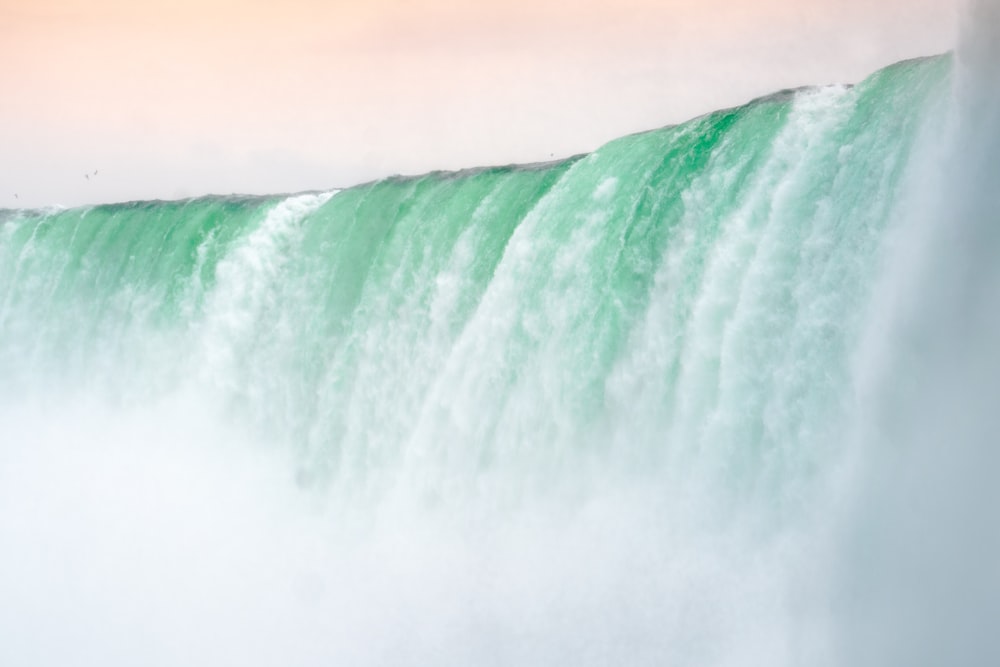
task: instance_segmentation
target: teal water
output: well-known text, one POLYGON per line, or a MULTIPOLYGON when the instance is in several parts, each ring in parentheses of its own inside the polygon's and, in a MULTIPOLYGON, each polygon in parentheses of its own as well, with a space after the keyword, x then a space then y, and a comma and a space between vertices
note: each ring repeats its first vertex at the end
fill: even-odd
POLYGON ((839 421, 838 404, 848 389, 849 354, 859 334, 896 195, 925 111, 947 86, 948 59, 907 63, 876 75, 856 88, 824 88, 779 95, 674 127, 623 138, 587 156, 553 164, 392 179, 331 194, 111 205, 49 213, 9 213, 2 235, 2 371, 5 391, 19 393, 52 382, 90 392, 95 386, 125 400, 149 400, 191 381, 206 385, 264 436, 298 451, 307 469, 347 484, 375 484, 386 470, 407 470, 409 457, 434 459, 466 481, 510 465, 546 472, 589 453, 644 467, 701 451, 747 484, 787 477, 777 466, 806 466, 839 421))
MULTIPOLYGON (((0 212, 0 538, 0 627, 16 639, 0 649, 3 664, 54 664, 70 658, 98 664, 618 664, 698 665, 895 664, 920 652, 921 613, 897 622, 897 599, 919 609, 931 598, 904 595, 940 561, 914 562, 912 579, 887 577, 901 544, 913 544, 917 530, 895 529, 910 489, 879 496, 881 477, 916 439, 913 415, 940 377, 939 332, 924 321, 951 297, 945 276, 975 248, 986 266, 998 247, 992 231, 942 256, 930 252, 951 175, 944 136, 962 136, 955 57, 943 56, 893 65, 858 84, 789 91, 677 125, 616 140, 587 155, 545 164, 393 178, 335 192, 118 204, 68 210, 0 212)), ((968 219, 996 221, 989 177, 965 192, 968 219)), ((982 299, 954 307, 952 319, 989 309, 996 282, 989 268, 982 299)), ((995 351, 989 335, 976 333, 968 365, 995 351)))

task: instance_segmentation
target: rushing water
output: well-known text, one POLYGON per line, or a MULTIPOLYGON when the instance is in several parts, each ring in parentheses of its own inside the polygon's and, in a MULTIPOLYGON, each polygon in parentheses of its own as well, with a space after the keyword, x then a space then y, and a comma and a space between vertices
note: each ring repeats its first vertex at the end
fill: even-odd
POLYGON ((0 212, 0 663, 127 665, 884 665, 993 664, 1000 656, 993 630, 1000 606, 996 444, 1000 418, 1000 148, 995 13, 983 4, 963 51, 888 67, 858 85, 793 90, 671 127, 617 140, 591 154, 548 164, 391 179, 332 193, 120 204, 68 210, 0 212))

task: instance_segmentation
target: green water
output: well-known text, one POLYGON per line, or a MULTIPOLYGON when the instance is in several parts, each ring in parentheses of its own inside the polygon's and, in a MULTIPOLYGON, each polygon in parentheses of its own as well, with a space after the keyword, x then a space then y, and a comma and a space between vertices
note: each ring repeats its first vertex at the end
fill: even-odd
POLYGON ((592 453, 631 466, 710 465, 746 484, 775 484, 811 461, 842 416, 849 365, 912 144, 928 111, 947 85, 948 58, 905 63, 880 72, 854 88, 836 87, 788 92, 671 127, 616 140, 591 154, 556 163, 390 179, 330 194, 121 204, 54 212, 7 212, 0 239, 0 363, 8 393, 51 383, 110 392, 121 401, 146 400, 192 381, 209 385, 260 433, 300 452, 307 468, 356 480, 387 469, 416 465, 449 468, 448 476, 513 465, 530 473, 578 463, 592 453))

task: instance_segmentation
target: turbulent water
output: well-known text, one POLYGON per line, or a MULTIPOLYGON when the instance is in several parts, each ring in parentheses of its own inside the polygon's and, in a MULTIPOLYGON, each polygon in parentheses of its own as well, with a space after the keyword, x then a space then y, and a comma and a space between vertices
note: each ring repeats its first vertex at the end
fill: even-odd
POLYGON ((616 140, 591 154, 547 164, 396 178, 331 193, 120 204, 68 210, 0 213, 0 664, 201 665, 883 665, 994 664, 1000 656, 992 631, 1000 604, 995 446, 1000 391, 999 142, 994 46, 972 39, 965 52, 890 66, 857 85, 792 90, 672 127, 616 140))

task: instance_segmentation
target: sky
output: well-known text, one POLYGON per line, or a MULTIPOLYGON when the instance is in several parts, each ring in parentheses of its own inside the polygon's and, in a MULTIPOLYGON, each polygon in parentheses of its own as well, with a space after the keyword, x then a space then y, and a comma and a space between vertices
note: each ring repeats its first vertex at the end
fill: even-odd
POLYGON ((959 13, 955 0, 233 0, 0 0, 0 208, 179 198, 207 194, 291 192, 347 186, 384 176, 486 165, 542 161, 589 151, 618 136, 675 123, 791 86, 855 82, 894 61, 953 49, 959 13))

